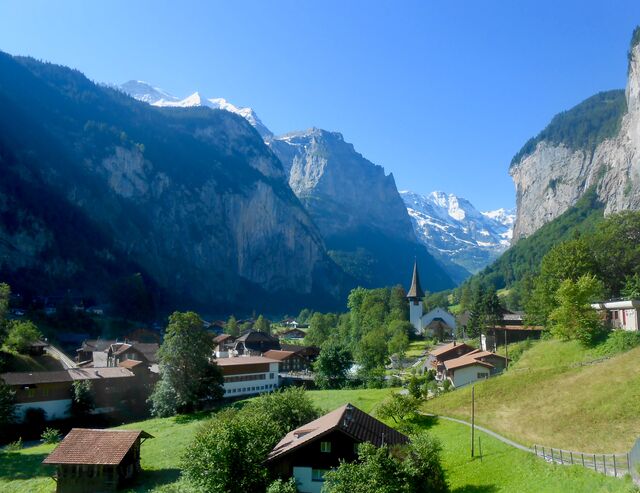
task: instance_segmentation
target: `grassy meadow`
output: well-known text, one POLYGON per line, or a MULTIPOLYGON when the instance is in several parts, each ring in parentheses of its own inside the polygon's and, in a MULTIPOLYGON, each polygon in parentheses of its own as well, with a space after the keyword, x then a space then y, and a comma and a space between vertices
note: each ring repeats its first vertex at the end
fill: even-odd
MULTIPOLYGON (((574 492, 613 493, 633 491, 629 481, 610 478, 579 467, 555 466, 506 445, 482 433, 478 433, 482 440, 483 457, 472 460, 469 456, 469 429, 465 426, 433 418, 421 417, 417 424, 439 438, 443 447, 443 461, 453 493, 491 493, 510 492, 531 493, 574 492)), ((143 429, 156 437, 145 442, 142 447, 142 464, 144 471, 132 492, 181 493, 192 493, 192 489, 180 478, 180 459, 182 452, 208 414, 201 414, 160 419, 152 419, 126 425, 121 428, 143 429)), ((11 493, 31 492, 36 493, 49 493, 54 491, 55 483, 50 477, 52 470, 40 464, 46 455, 53 449, 54 445, 39 445, 16 452, 0 453, 0 491, 11 493)), ((349 402, 370 413, 379 401, 390 393, 391 389, 320 391, 309 392, 312 398, 321 409, 330 410, 349 402)))
MULTIPOLYGON (((575 341, 567 342, 549 340, 538 342, 524 352, 505 374, 475 385, 477 423, 526 445, 538 444, 577 451, 611 453, 628 451, 640 434, 640 347, 605 359, 597 350, 583 348, 575 341)), ((429 401, 422 406, 424 411, 469 420, 471 407, 471 387, 463 388, 429 401)))

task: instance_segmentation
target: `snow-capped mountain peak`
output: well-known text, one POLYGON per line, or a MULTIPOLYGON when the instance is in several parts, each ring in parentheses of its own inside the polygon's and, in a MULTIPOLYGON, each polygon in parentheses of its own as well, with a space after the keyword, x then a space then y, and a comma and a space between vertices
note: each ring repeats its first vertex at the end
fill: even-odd
POLYGON ((404 201, 414 226, 415 233, 420 240, 436 257, 454 262, 472 272, 476 272, 488 264, 509 246, 515 217, 512 211, 506 209, 484 212, 480 212, 467 200, 452 194, 436 191, 424 196, 410 191, 401 191, 400 194, 404 201))
POLYGON ((194 107, 201 106, 228 111, 239 115, 246 119, 258 132, 265 139, 271 137, 273 134, 261 121, 252 108, 246 107, 239 107, 229 102, 223 98, 207 98, 203 96, 197 91, 182 99, 176 97, 161 89, 143 81, 137 81, 133 80, 120 85, 119 88, 134 98, 158 107, 194 107))

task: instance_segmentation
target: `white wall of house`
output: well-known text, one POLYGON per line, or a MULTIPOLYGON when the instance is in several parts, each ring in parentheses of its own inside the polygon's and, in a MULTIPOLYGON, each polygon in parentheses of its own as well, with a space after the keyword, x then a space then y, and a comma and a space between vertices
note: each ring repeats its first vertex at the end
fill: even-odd
POLYGON ((279 377, 278 373, 279 362, 274 362, 269 364, 269 371, 260 373, 251 373, 232 375, 228 377, 238 377, 243 376, 251 378, 243 381, 229 382, 225 382, 223 386, 224 392, 224 397, 231 397, 255 394, 259 393, 270 392, 279 387, 279 377))
POLYGON ((324 484, 324 481, 314 481, 312 474, 312 467, 293 467, 293 477, 295 478, 298 490, 301 493, 320 493, 322 488, 324 484))
POLYGON ((453 376, 448 377, 455 387, 460 387, 488 377, 490 373, 490 369, 480 364, 473 364, 473 365, 457 368, 453 370, 453 376), (479 374, 485 375, 480 377, 479 374))
POLYGON ((63 399, 59 400, 43 401, 16 404, 15 408, 17 420, 21 422, 24 418, 26 410, 30 408, 38 408, 43 409, 46 413, 46 419, 49 420, 62 419, 68 417, 71 403, 71 399, 63 399))

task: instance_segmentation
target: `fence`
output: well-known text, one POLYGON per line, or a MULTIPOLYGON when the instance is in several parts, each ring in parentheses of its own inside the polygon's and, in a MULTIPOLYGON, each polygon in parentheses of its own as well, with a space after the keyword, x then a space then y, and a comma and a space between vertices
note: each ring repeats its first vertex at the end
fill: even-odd
MULTIPOLYGON (((633 448, 630 453, 612 454, 598 454, 579 452, 534 445, 533 451, 538 456, 551 463, 563 465, 579 465, 610 476, 617 477, 622 477, 628 474, 634 475, 634 467, 632 466, 637 460, 632 460, 633 448)), ((640 439, 634 448, 637 449, 636 454, 640 459, 640 439)))

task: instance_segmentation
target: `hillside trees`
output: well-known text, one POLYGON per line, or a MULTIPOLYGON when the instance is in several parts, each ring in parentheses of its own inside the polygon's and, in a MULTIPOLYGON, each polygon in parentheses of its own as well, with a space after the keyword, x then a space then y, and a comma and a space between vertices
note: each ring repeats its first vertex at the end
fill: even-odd
POLYGON ((200 317, 195 312, 174 312, 170 317, 163 342, 158 353, 160 372, 160 379, 150 397, 153 415, 167 416, 180 412, 190 412, 201 407, 207 402, 222 398, 222 376, 220 370, 210 360, 213 350, 213 341, 205 331, 200 317))
POLYGON ((12 320, 7 323, 7 333, 4 345, 8 350, 20 353, 26 353, 31 344, 41 339, 42 335, 33 322, 20 320, 12 320))
POLYGON ((314 364, 315 378, 315 382, 320 388, 327 389, 341 388, 347 383, 347 374, 353 363, 353 359, 350 351, 336 339, 326 342, 322 347, 319 357, 314 364))
POLYGON ((225 325, 225 333, 226 333, 233 336, 234 337, 238 337, 240 333, 240 331, 238 323, 236 319, 233 315, 231 315, 225 325))

